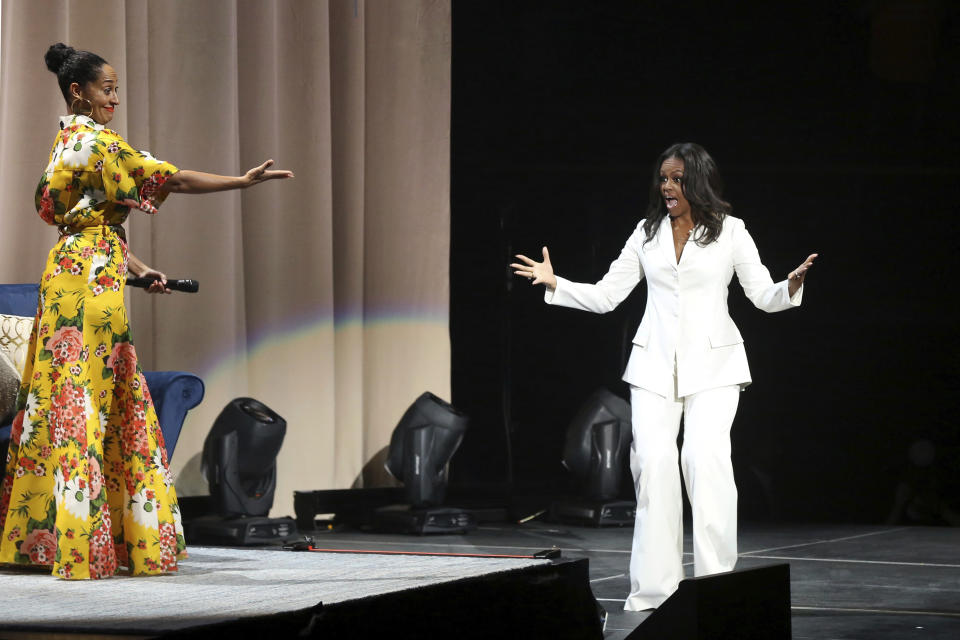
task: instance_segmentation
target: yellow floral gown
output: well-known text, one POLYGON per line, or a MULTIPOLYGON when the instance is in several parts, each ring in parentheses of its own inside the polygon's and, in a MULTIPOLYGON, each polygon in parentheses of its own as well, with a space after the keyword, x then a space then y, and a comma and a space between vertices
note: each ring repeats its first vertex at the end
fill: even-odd
POLYGON ((178 168, 130 147, 117 133, 84 116, 64 116, 36 194, 37 212, 46 223, 59 226, 61 237, 49 255, 40 285, 39 303, 12 430, 0 502, 0 563, 51 566, 53 575, 68 579, 105 578, 126 569, 134 575, 176 571, 177 559, 186 556, 179 513, 161 430, 134 348, 123 298, 128 256, 122 225, 132 207, 153 214, 166 196, 159 188, 178 168))

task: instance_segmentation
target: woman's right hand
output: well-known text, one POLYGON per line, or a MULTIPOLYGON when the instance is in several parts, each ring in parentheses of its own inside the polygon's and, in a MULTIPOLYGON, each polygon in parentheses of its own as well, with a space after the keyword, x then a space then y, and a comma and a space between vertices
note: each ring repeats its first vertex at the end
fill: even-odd
POLYGON ((168 294, 172 293, 172 290, 166 287, 167 282, 167 278, 165 274, 149 267, 145 267, 138 277, 145 278, 151 278, 155 281, 145 290, 149 293, 164 293, 168 294))
POLYGON ((521 254, 517 254, 516 257, 525 264, 514 263, 510 264, 516 275, 528 278, 532 285, 545 284, 551 291, 556 288, 557 282, 550 259, 548 250, 545 245, 542 249, 543 262, 537 262, 521 254))

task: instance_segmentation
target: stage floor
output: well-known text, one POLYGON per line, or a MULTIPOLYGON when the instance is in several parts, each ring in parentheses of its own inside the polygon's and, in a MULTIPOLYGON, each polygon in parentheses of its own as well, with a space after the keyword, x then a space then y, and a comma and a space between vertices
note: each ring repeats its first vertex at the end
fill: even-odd
MULTIPOLYGON (((96 582, 62 582, 45 574, 6 569, 0 572, 4 613, 0 621, 0 638, 45 638, 50 631, 143 637, 209 621, 308 607, 321 600, 328 605, 389 592, 414 591, 427 585, 499 572, 524 571, 550 561, 297 552, 191 546, 191 556, 178 575, 136 580, 137 593, 131 600, 130 577, 96 582), (93 628, 83 623, 95 601, 99 611, 112 611, 112 619, 99 618, 93 628)), ((913 638, 954 640, 960 637, 960 528, 835 525, 742 525, 738 569, 786 562, 790 564, 793 638, 797 640, 887 640, 913 638)), ((628 588, 627 570, 632 532, 631 528, 598 528, 531 521, 525 524, 487 524, 466 535, 424 536, 370 533, 347 528, 313 532, 314 547, 331 549, 527 555, 557 546, 565 559, 589 558, 591 591, 608 613, 604 639, 623 639, 646 618, 646 614, 621 611, 628 588)), ((514 627, 518 638, 539 638, 536 622, 514 627)), ((687 572, 693 572, 690 533, 685 536, 687 572)), ((535 610, 548 612, 551 605, 542 603, 535 610)))
MULTIPOLYGON (((790 563, 793 639, 798 640, 879 640, 911 638, 955 640, 960 637, 960 528, 837 525, 763 524, 742 524, 739 537, 740 555, 738 569, 784 562, 790 563)), ((523 525, 503 524, 484 525, 467 535, 445 536, 409 536, 366 533, 352 530, 328 531, 315 534, 316 545, 329 548, 410 550, 490 553, 530 553, 557 545, 566 558, 589 557, 591 585, 596 598, 609 614, 604 638, 622 639, 647 616, 621 611, 629 586, 627 572, 632 532, 631 528, 598 528, 552 524, 535 521, 523 525)), ((685 536, 685 561, 688 575, 692 575, 692 545, 689 530, 685 536)), ((536 638, 535 631, 525 637, 536 638)))
POLYGON ((4 603, 0 619, 0 638, 48 638, 55 634, 107 637, 115 635, 139 638, 188 630, 201 626, 307 610, 322 602, 324 607, 344 602, 370 600, 382 596, 498 574, 509 574, 506 579, 519 580, 515 572, 530 568, 550 566, 551 560, 531 559, 303 552, 277 550, 204 547, 189 547, 190 558, 181 562, 177 574, 136 578, 120 576, 101 581, 61 581, 35 569, 0 568, 0 602, 4 603))

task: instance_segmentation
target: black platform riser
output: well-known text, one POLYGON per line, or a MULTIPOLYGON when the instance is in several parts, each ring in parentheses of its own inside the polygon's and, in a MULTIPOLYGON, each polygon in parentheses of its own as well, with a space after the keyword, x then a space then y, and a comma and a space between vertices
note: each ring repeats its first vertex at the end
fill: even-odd
POLYGON ((561 640, 602 640, 602 629, 589 582, 589 565, 587 559, 560 562, 386 594, 277 615, 257 617, 195 628, 162 636, 166 638, 256 637, 273 638, 387 638, 391 639, 454 638, 461 640, 523 637, 534 631, 540 637, 561 640))
POLYGON ((681 581, 677 591, 645 620, 641 625, 626 637, 631 640, 791 640, 790 575, 788 563, 705 576, 681 581))

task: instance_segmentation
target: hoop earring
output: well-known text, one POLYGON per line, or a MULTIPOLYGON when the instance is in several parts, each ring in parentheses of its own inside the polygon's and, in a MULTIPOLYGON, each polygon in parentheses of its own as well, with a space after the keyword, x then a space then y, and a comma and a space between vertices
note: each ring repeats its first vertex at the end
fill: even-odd
POLYGON ((92 114, 93 108, 92 102, 88 99, 77 96, 71 104, 71 110, 74 115, 81 115, 89 118, 92 114), (77 102, 86 102, 89 106, 88 111, 84 113, 78 110, 77 102))

